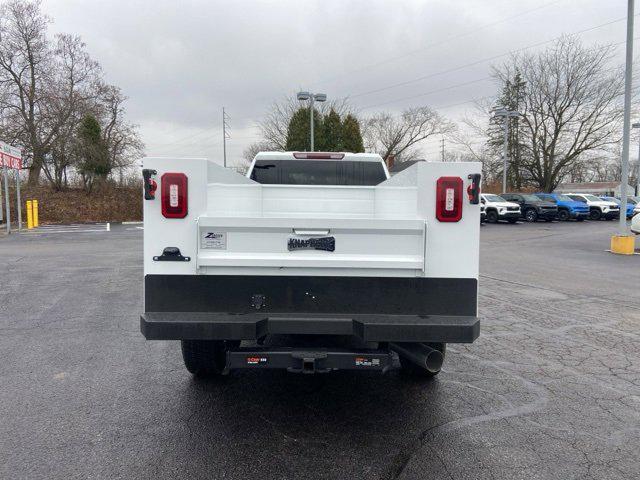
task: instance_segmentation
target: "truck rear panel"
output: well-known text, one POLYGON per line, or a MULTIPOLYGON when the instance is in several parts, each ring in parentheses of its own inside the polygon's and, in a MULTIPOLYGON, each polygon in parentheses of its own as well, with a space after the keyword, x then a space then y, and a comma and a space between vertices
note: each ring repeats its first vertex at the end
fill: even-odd
POLYGON ((141 317, 141 330, 150 339, 248 340, 272 334, 348 335, 366 341, 389 342, 471 342, 478 336, 477 301, 478 256, 480 205, 471 203, 466 192, 471 183, 470 176, 480 171, 479 163, 432 163, 420 162, 375 186, 262 185, 204 159, 172 159, 146 158, 143 168, 155 171, 153 177, 160 184, 165 173, 180 173, 187 179, 185 218, 163 217, 161 184, 155 199, 144 202, 144 223, 145 311, 141 317), (438 221, 437 214, 436 184, 443 177, 461 179, 461 217, 459 221, 438 221), (165 258, 162 253, 168 247, 177 247, 183 259, 165 258))

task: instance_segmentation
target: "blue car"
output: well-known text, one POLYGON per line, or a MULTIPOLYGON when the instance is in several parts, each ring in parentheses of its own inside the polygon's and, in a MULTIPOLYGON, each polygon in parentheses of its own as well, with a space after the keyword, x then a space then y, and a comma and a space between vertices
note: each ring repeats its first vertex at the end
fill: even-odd
POLYGON ((557 219, 561 221, 567 221, 574 218, 577 221, 582 221, 588 218, 590 211, 589 206, 582 202, 576 201, 565 195, 557 193, 535 193, 536 196, 542 200, 548 201, 556 204, 558 208, 558 214, 557 219))
MULTIPOLYGON (((629 219, 634 216, 634 209, 637 202, 633 198, 627 197, 627 203, 626 218, 629 219)), ((600 196, 604 200, 613 202, 620 206, 621 204, 621 200, 617 198, 608 196, 600 196)))

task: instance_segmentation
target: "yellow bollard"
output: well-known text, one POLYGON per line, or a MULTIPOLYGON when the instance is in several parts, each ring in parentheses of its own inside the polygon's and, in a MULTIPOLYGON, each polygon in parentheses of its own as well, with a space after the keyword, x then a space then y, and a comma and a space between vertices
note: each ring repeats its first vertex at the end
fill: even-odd
POLYGON ((630 255, 634 255, 634 245, 635 239, 633 235, 615 235, 611 237, 611 252, 617 254, 630 255))
POLYGON ((33 205, 31 200, 27 200, 26 203, 27 224, 27 229, 32 229, 33 227, 33 205))
POLYGON ((33 199, 33 223, 34 227, 38 227, 39 226, 38 207, 38 200, 33 199))

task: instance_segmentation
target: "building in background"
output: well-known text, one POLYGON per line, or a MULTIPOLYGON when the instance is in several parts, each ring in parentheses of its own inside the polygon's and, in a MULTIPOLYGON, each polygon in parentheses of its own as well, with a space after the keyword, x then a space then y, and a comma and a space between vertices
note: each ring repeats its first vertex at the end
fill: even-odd
MULTIPOLYGON (((621 182, 591 182, 589 183, 564 183, 559 185, 554 191, 558 193, 580 193, 584 194, 587 193, 599 196, 608 196, 619 197, 621 190, 621 182)), ((635 192, 635 188, 629 185, 627 187, 627 193, 631 195, 635 192)))

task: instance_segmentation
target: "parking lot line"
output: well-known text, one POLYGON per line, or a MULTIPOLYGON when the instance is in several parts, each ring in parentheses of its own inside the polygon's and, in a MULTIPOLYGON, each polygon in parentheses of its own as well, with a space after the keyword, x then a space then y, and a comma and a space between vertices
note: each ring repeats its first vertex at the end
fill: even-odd
POLYGON ((60 225, 56 224, 48 225, 43 225, 30 230, 22 230, 19 234, 26 235, 51 234, 64 233, 82 233, 105 232, 110 231, 110 223, 97 223, 95 224, 76 224, 60 225))

